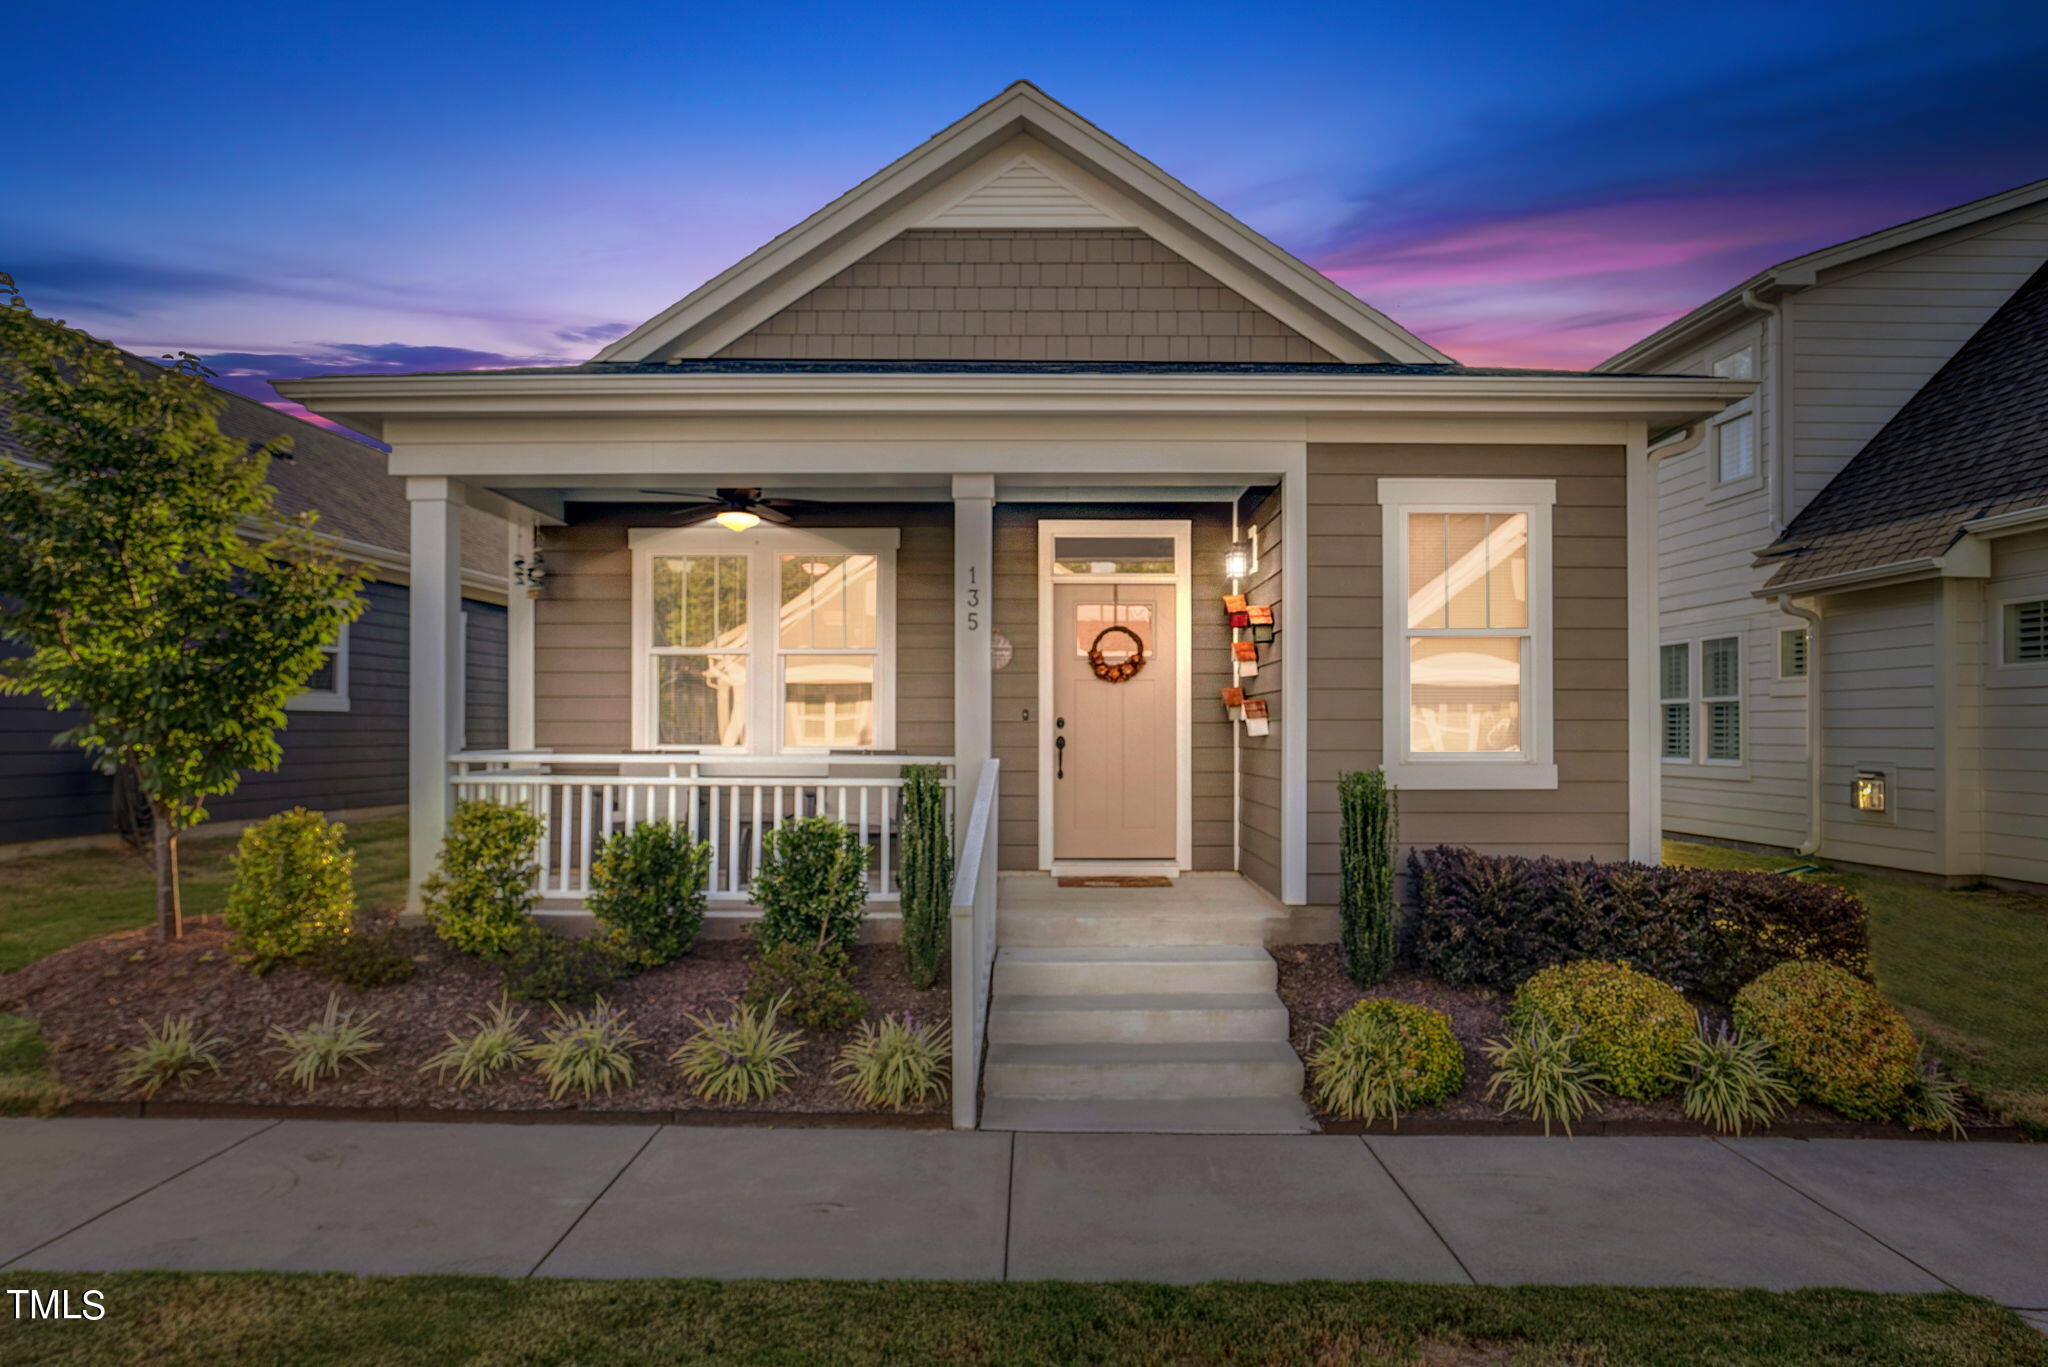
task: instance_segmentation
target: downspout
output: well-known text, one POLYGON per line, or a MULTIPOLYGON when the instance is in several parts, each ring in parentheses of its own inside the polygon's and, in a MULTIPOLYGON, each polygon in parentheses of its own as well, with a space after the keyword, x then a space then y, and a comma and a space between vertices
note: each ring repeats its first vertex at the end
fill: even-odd
POLYGON ((1822 682, 1821 615, 1817 610, 1796 606, 1788 595, 1778 595, 1775 600, 1781 611, 1805 622, 1807 634, 1807 675, 1806 738, 1808 754, 1808 779, 1809 813, 1806 838, 1794 852, 1801 857, 1816 854, 1822 842, 1823 824, 1823 759, 1822 726, 1823 697, 1822 682))

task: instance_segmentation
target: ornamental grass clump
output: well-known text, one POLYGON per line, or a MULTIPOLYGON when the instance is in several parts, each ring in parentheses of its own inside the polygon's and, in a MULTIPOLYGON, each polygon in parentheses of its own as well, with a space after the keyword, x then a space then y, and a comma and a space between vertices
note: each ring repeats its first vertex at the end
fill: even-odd
POLYGON ((1945 1132, 1956 1138, 1968 1138, 1963 1123, 1965 1094, 1962 1085, 1938 1066, 1930 1056, 1922 1059, 1919 1075, 1909 1088, 1904 1117, 1912 1128, 1945 1132))
POLYGON ((310 1091, 321 1081, 339 1075, 345 1065, 352 1063, 368 1071, 367 1056, 381 1048, 369 1026, 380 1016, 376 1010, 360 1014, 339 1008, 338 994, 332 994, 320 1019, 296 1030, 281 1026, 272 1028, 271 1035, 280 1042, 269 1051, 286 1059, 277 1074, 310 1091))
POLYGON ((1486 1094, 1489 1100, 1500 1099, 1505 1114, 1520 1110, 1542 1123, 1546 1137, 1557 1122, 1570 1137, 1572 1122, 1597 1107, 1597 1093, 1607 1079, 1577 1054, 1575 1038, 1538 1013, 1513 1028, 1505 1038, 1489 1040, 1480 1047, 1494 1066, 1486 1094))
POLYGON ((635 1079, 634 1051, 644 1043, 622 1011, 600 998, 587 1011, 571 1013, 555 1005, 555 1025, 544 1030, 542 1041, 525 1045, 521 1054, 534 1062, 538 1075, 548 1084, 550 1100, 557 1100, 573 1088, 587 1098, 601 1090, 608 1096, 618 1087, 631 1086, 635 1079))
POLYGON ((523 806, 481 800, 461 801, 449 821, 436 871, 420 884, 424 917, 438 936, 459 951, 489 958, 503 957, 535 931, 528 914, 538 895, 534 891, 535 851, 541 834, 540 816, 523 806))
POLYGON ((1682 1107, 1686 1117, 1739 1136, 1745 1125, 1756 1127, 1768 1126, 1797 1100, 1797 1093, 1781 1076, 1762 1041, 1747 1037, 1724 1022, 1712 1033, 1703 1024, 1687 1044, 1681 1071, 1673 1078, 1682 1086, 1682 1107))
POLYGON ((1516 993, 1507 1015, 1511 1024, 1525 1024, 1539 1014, 1574 1039, 1574 1054, 1605 1076, 1607 1089, 1619 1096, 1645 1101, 1670 1093, 1695 1031, 1695 1013, 1677 990, 1622 964, 1590 960, 1546 968, 1530 978, 1516 993))
POLYGON ((725 1019, 687 1015, 696 1032, 670 1056, 703 1100, 719 1104, 738 1104, 762 1100, 780 1091, 797 1069, 788 1059, 802 1045, 801 1031, 778 1029, 778 1002, 761 1011, 741 1004, 725 1019))
POLYGON ((1445 1101, 1462 1090, 1465 1078, 1463 1053, 1447 1015, 1427 1007, 1375 997, 1355 1003, 1326 1030, 1308 1057, 1316 1102, 1321 1108, 1347 1119, 1387 1120, 1397 1128, 1400 1113, 1445 1101))
POLYGON ((690 951, 705 919, 712 850, 709 843, 694 840, 684 828, 664 823, 642 822, 603 839, 592 858, 587 908, 624 948, 650 967, 672 962, 690 951))
POLYGON ((1792 961, 1768 971, 1737 993, 1732 1011, 1737 1028, 1765 1043, 1775 1064, 1801 1097, 1826 1105, 1854 1120, 1907 1119, 1920 1073, 1920 1047, 1904 1017, 1868 983, 1831 964, 1792 961))
POLYGON ((201 1034, 190 1017, 166 1018, 159 1030, 139 1021, 145 1041, 123 1053, 124 1067, 119 1079, 123 1086, 135 1087, 143 1098, 151 1098, 166 1086, 180 1086, 195 1079, 206 1069, 219 1073, 221 1055, 228 1043, 221 1035, 201 1034))
POLYGON ((526 1012, 512 1009, 507 998, 501 997, 486 1016, 471 1015, 472 1030, 466 1035, 448 1031, 449 1045, 421 1065, 421 1072, 432 1071, 443 1080, 452 1072, 459 1088, 488 1082, 518 1065, 531 1042, 525 1032, 526 1012))
POLYGON ((295 806, 244 829, 233 857, 233 881, 222 921, 230 933, 229 951, 259 974, 282 961, 295 959, 354 930, 353 854, 344 843, 345 827, 316 812, 295 806))
POLYGON ((831 1076, 841 1089, 864 1106, 897 1110, 945 1094, 950 1077, 950 1039, 948 1023, 943 1020, 919 1026, 907 1012, 902 1016, 884 1016, 878 1024, 862 1022, 835 1062, 831 1076))

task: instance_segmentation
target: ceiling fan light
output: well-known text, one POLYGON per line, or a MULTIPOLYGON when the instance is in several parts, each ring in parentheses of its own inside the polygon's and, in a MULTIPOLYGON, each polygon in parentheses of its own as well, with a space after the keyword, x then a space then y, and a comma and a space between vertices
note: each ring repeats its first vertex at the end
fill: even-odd
POLYGON ((736 509, 721 512, 713 519, 720 525, 734 532, 744 532, 760 524, 762 519, 754 512, 736 509))

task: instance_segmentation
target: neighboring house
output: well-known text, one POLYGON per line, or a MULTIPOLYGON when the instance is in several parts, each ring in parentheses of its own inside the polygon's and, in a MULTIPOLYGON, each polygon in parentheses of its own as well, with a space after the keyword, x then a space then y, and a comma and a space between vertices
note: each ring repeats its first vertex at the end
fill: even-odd
MULTIPOLYGON (((340 541, 343 552, 374 567, 363 614, 347 628, 309 690, 290 705, 282 766, 274 772, 246 774, 234 794, 207 803, 212 821, 236 823, 298 805, 357 817, 403 813, 407 790, 408 528, 404 483, 386 473, 384 451, 229 392, 218 424, 224 433, 256 444, 289 434, 293 450, 269 469, 279 511, 317 511, 320 530, 340 541)), ((0 697, 0 858, 108 838, 115 829, 112 779, 93 770, 83 750, 51 741, 82 718, 50 711, 35 697, 0 697)), ((469 742, 501 745, 505 734, 506 526, 487 512, 469 511, 463 524, 462 708, 469 742)), ((0 459, 32 459, 1 426, 0 459)))
MULTIPOLYGON (((1750 279, 1595 368, 1603 372, 1668 371, 1755 377, 1757 393, 1709 419, 1657 437, 1662 641, 1659 676, 1663 825, 1673 835, 1828 856, 1832 860, 1963 879, 1987 875, 2040 882, 2041 849, 2019 863, 1999 862, 1943 814, 1945 804, 1975 798, 1940 774, 1967 759, 1938 719, 1937 695, 1956 696, 1935 663, 1936 639, 1874 614, 1880 601, 1940 597, 1937 582, 1815 602, 1823 586, 1804 580, 1790 593, 1782 568, 1756 554, 1777 540, 2048 257, 2048 181, 2042 181, 1787 261, 1750 279), (1881 823, 1851 806, 1852 774, 1874 764, 1887 772, 1888 810, 1881 823), (1826 740, 1818 783, 1808 739, 1812 677, 1823 677, 1826 740), (1843 615, 1824 629, 1833 653, 1809 638, 1808 611, 1843 615)), ((1943 565, 1922 567, 1930 581, 1979 575, 1972 539, 1943 565)), ((1931 462, 1914 473, 1931 494, 1949 486, 1956 471, 1931 462)), ((1857 565, 1836 587, 1903 577, 1878 565, 1857 565)))
MULTIPOLYGON (((978 979, 963 956, 999 952, 987 1058, 991 1125, 1288 1127, 1306 1118, 1263 939, 1332 939, 1339 878, 1338 774, 1383 765, 1401 789, 1403 840, 1601 859, 1656 858, 1654 474, 1647 439, 1750 396, 1750 380, 1461 367, 1026 83, 1016 84, 579 366, 481 373, 341 376, 278 383, 280 392, 387 442, 411 500, 414 583, 443 583, 465 506, 512 509, 539 543, 546 580, 510 604, 510 747, 464 754, 446 722, 451 650, 413 672, 413 873, 429 872, 454 797, 485 794, 531 803, 543 814, 542 911, 577 912, 595 838, 635 820, 677 821, 714 843, 713 915, 741 918, 761 832, 799 811, 843 818, 875 849, 877 901, 894 897, 897 774, 905 757, 934 758, 952 773, 963 870, 1182 879, 1173 891, 1056 889, 1048 879, 1004 879, 999 932, 992 875, 957 880, 977 929, 955 935, 955 1057, 980 1059, 978 979), (1245 1101, 1229 1119, 1145 1111, 1136 1097, 1245 1101), (1112 1121, 1058 1110, 1076 1095, 1141 1107, 1112 1121), (1276 621, 1232 627, 1222 600, 1236 589, 1276 621), (1114 1011, 1077 1010, 1074 995, 1128 993, 1114 1011)), ((452 631, 453 597, 414 591, 415 643, 452 631)))

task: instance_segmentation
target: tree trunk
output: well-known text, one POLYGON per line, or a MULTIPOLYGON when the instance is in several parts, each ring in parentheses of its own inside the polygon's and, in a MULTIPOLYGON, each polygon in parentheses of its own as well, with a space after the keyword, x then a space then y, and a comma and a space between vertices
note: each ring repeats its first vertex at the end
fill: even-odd
POLYGON ((182 937, 182 926, 178 882, 175 838, 169 815, 161 806, 152 805, 152 838, 154 855, 157 922, 159 939, 166 942, 182 937))

